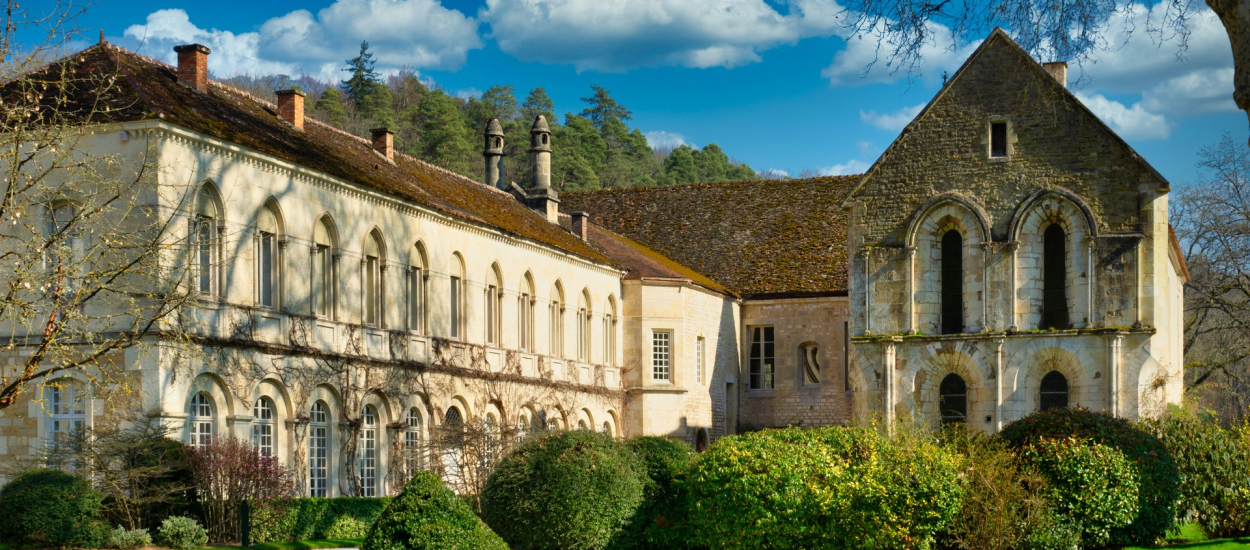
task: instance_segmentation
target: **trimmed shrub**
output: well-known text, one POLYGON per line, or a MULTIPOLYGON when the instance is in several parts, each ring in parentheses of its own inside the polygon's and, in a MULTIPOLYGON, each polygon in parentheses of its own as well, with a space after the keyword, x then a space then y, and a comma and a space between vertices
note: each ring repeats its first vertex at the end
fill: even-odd
POLYGON ((1137 518, 1129 525, 1111 530, 1110 546, 1150 545, 1167 533, 1174 525, 1180 481, 1176 463, 1164 444, 1154 435, 1123 419, 1083 409, 1053 409, 1049 411, 1035 413, 1006 426, 1000 435, 1015 448, 1021 449, 1041 439, 1065 439, 1071 437, 1088 440, 1119 450, 1137 469, 1137 486, 1150 489, 1138 492, 1137 518))
POLYGON ((158 538, 163 545, 176 550, 187 550, 204 546, 208 541, 208 535, 206 529, 195 520, 191 518, 180 516, 174 516, 164 520, 158 530, 158 538))
POLYGON ((252 541, 257 544, 272 542, 292 542, 302 540, 316 540, 334 538, 364 538, 370 525, 376 520, 390 501, 389 497, 372 498, 352 497, 333 498, 309 498, 258 500, 251 503, 252 541))
POLYGON ((466 503, 449 490, 437 476, 429 472, 422 471, 416 473, 400 494, 392 500, 369 530, 361 550, 433 550, 437 549, 460 550, 508 550, 507 545, 476 516, 466 503))
POLYGON ((1037 468, 1048 480, 1046 495, 1057 511, 1080 528, 1083 547, 1104 547, 1110 542, 1112 529, 1129 525, 1136 519, 1139 493, 1136 468, 1118 450, 1098 443, 1074 439, 1055 440, 1041 439, 1030 444, 1023 451, 1024 459, 1037 468))
POLYGON ((124 550, 149 546, 152 546, 152 538, 146 529, 128 529, 122 526, 118 526, 110 532, 108 543, 108 547, 124 550))
POLYGON ((100 518, 102 495, 83 479, 55 469, 35 469, 18 475, 0 489, 0 540, 41 544, 57 547, 100 547, 108 541, 109 528, 100 518))
POLYGON ((926 548, 957 512, 962 490, 958 475, 961 459, 921 437, 907 436, 894 443, 867 429, 829 428, 810 429, 786 428, 723 438, 696 459, 683 485, 688 492, 690 532, 697 544, 718 548, 926 548))
MULTIPOLYGON (((964 492, 959 512, 952 520, 947 531, 938 538, 944 547, 983 550, 1015 550, 1028 547, 1039 550, 1052 547, 1070 550, 1075 544, 1062 546, 1062 529, 1055 530, 1054 516, 1044 495, 1045 479, 1033 468, 1027 466, 1003 440, 958 425, 943 432, 943 447, 966 458, 967 467, 964 473, 964 492), (1051 546, 1047 541, 1058 538, 1060 546, 1051 546)), ((1079 532, 1075 532, 1075 543, 1079 543, 1079 532)))
POLYGON ((646 474, 643 491, 643 500, 626 527, 610 546, 614 550, 662 548, 677 549, 687 548, 689 538, 685 530, 685 493, 680 483, 690 465, 692 453, 689 445, 661 437, 649 436, 626 440, 623 444, 639 458, 646 474))
POLYGON ((1231 537, 1250 531, 1250 514, 1241 492, 1250 490, 1250 447, 1244 443, 1238 431, 1224 429, 1214 419, 1175 409, 1172 415, 1162 420, 1149 420, 1144 423, 1164 444, 1175 460, 1179 471, 1180 483, 1178 513, 1202 527, 1207 534, 1216 537, 1231 537))
POLYGON ((637 457, 608 435, 585 430, 555 433, 529 439, 500 462, 487 480, 481 499, 483 518, 514 550, 547 549, 603 549, 622 530, 642 500, 645 474, 637 457))

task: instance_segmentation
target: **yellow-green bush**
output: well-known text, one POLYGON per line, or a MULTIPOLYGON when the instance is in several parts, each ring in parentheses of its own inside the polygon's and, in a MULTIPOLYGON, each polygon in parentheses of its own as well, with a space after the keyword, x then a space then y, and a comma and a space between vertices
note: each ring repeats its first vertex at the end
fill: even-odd
POLYGON ((424 471, 416 473, 398 496, 394 497, 369 530, 361 550, 508 550, 507 545, 476 516, 466 503, 449 490, 436 475, 424 471))

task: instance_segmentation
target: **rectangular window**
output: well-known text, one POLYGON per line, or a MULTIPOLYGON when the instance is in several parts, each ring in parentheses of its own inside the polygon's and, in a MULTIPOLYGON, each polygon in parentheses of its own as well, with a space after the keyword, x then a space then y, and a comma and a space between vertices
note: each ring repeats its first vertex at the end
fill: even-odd
POLYGON ((578 360, 585 361, 589 361, 589 343, 590 339, 589 334, 590 330, 588 314, 585 308, 581 308, 578 313, 577 322, 578 360))
POLYGON ((408 293, 408 328, 413 331, 420 332, 423 326, 423 313, 422 315, 424 279, 421 268, 414 267, 409 270, 408 293))
POLYGON ((309 438, 310 496, 315 497, 326 497, 328 484, 328 426, 324 424, 313 424, 310 429, 309 438))
POLYGON ((614 325, 612 315, 605 315, 603 322, 604 346, 602 363, 606 365, 613 365, 615 357, 615 334, 613 329, 614 325))
POLYGON ((701 336, 697 338, 696 345, 696 382, 700 384, 704 383, 705 363, 705 338, 701 336))
POLYGON ((749 359, 749 388, 754 390, 767 389, 774 389, 774 359, 775 355, 774 342, 774 327, 751 327, 751 345, 749 359))
POLYGON ((550 306, 550 317, 549 352, 552 357, 563 357, 563 338, 562 340, 563 324, 562 320, 563 312, 563 306, 558 302, 552 302, 550 306))
POLYGON ((333 260, 329 245, 317 245, 314 252, 313 265, 312 297, 314 313, 320 317, 329 317, 331 311, 330 307, 332 291, 332 264, 333 260))
POLYGON ((365 294, 364 298, 365 304, 365 323, 374 326, 378 325, 378 316, 379 294, 378 289, 379 275, 378 270, 379 266, 378 257, 368 256, 365 262, 365 294))
POLYGON ((198 288, 200 293, 211 295, 216 294, 216 279, 214 272, 216 264, 214 235, 215 225, 211 218, 200 217, 196 218, 196 226, 194 235, 196 256, 196 273, 198 280, 198 288))
POLYGON ((520 318, 518 322, 519 336, 519 346, 521 350, 532 350, 532 320, 533 320, 531 299, 529 293, 522 293, 519 299, 518 309, 520 318))
POLYGON ((276 279, 275 275, 276 247, 276 235, 266 232, 260 232, 259 241, 259 256, 258 260, 259 274, 259 305, 270 308, 275 307, 275 293, 276 279))
POLYGON ((1006 122, 993 122, 991 125, 991 157, 1000 158, 1008 156, 1008 135, 1006 122))
POLYGON ((461 278, 452 276, 450 280, 450 337, 456 339, 460 337, 461 318, 462 314, 461 309, 461 278))
POLYGON ((652 380, 670 380, 671 368, 671 332, 663 331, 653 331, 652 354, 652 380))
POLYGON ((485 299, 486 333, 486 340, 488 344, 498 344, 498 323, 499 295, 498 288, 494 285, 488 285, 485 299))

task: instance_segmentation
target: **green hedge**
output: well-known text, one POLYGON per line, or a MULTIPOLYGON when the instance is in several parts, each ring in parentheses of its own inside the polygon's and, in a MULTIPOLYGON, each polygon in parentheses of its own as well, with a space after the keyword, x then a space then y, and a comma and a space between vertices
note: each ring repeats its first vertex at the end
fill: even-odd
POLYGON ((390 501, 389 497, 368 498, 354 497, 333 498, 307 498, 255 501, 251 503, 251 537, 255 544, 275 542, 292 542, 302 540, 337 539, 359 539, 365 537, 368 530, 390 501))
POLYGON ((18 475, 0 489, 0 541, 15 543, 31 543, 55 547, 95 548, 107 544, 110 533, 108 526, 100 517, 103 496, 86 480, 55 469, 35 469, 18 475))
POLYGON ((1081 530, 1081 542, 1084 547, 1101 547, 1109 544, 1112 529, 1127 526, 1137 518, 1139 489, 1136 469, 1120 451, 1105 445, 1077 439, 1040 439, 1024 448, 1023 455, 1027 462, 1038 469, 1047 480, 1046 496, 1056 509, 1081 530))
POLYGON ((441 479, 432 473, 423 471, 417 473, 400 494, 391 501, 370 530, 361 550, 508 550, 507 545, 476 516, 466 503, 445 487, 441 479))
POLYGON ((644 481, 643 500, 626 527, 610 545, 611 550, 626 550, 660 548, 679 550, 689 547, 685 510, 686 494, 680 483, 688 471, 692 458, 692 453, 689 445, 662 437, 648 436, 629 439, 624 442, 625 447, 633 452, 641 462, 647 477, 644 481))
POLYGON ((1176 409, 1165 420, 1148 420, 1144 423, 1165 445, 1176 461, 1181 479, 1178 509, 1182 515, 1192 513, 1194 522, 1201 526, 1206 533, 1214 537, 1231 537, 1250 533, 1250 454, 1250 443, 1238 429, 1227 429, 1219 425, 1211 415, 1176 409))

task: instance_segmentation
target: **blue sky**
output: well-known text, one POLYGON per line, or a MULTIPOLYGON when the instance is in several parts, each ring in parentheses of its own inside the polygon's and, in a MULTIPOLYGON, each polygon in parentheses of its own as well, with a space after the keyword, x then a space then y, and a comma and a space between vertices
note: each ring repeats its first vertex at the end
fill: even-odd
MULTIPOLYGON (((941 45, 930 46, 921 77, 891 73, 879 64, 862 77, 876 44, 844 37, 835 0, 322 0, 310 2, 98 0, 78 23, 94 38, 102 28, 111 42, 172 62, 174 43, 200 42, 214 49, 208 65, 216 74, 307 74, 337 79, 344 60, 354 56, 362 39, 370 40, 383 72, 408 66, 451 93, 472 94, 498 84, 515 86, 520 100, 531 87, 543 86, 556 103, 557 113, 579 112, 592 84, 602 85, 635 114, 633 122, 656 144, 687 143, 698 146, 712 142, 758 170, 776 169, 795 174, 808 169, 824 173, 856 173, 865 169, 939 88, 943 71, 955 72, 975 44, 951 52, 941 45)), ((1110 42, 1123 45, 1072 71, 1071 81, 1083 75, 1077 94, 1176 185, 1194 180, 1198 150, 1227 132, 1244 141, 1250 133, 1247 117, 1232 104, 1232 61, 1228 39, 1212 12, 1201 6, 1183 61, 1174 43, 1157 43, 1142 31, 1123 38, 1114 26, 1110 42)), ((1141 21, 1151 13, 1148 5, 1134 5, 1141 21)))

